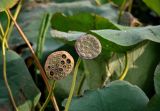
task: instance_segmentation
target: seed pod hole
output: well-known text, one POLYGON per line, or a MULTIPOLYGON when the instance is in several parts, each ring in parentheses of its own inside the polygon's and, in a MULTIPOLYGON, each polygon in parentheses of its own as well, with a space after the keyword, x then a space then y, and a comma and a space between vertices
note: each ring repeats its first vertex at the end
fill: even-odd
POLYGON ((72 62, 70 61, 72 60, 68 59, 65 61, 69 64, 72 62))
POLYGON ((72 65, 68 65, 68 68, 72 67, 70 66, 72 65))
POLYGON ((52 71, 50 71, 50 75, 53 76, 54 74, 54 72, 52 71))
POLYGON ((66 65, 63 65, 63 68, 66 68, 66 65))
POLYGON ((58 67, 59 67, 59 64, 56 63, 55 66, 58 67))
POLYGON ((54 71, 58 72, 58 71, 57 67, 54 71))
POLYGON ((64 70, 61 68, 57 69, 61 72, 64 70))
POLYGON ((62 58, 65 59, 66 57, 65 53, 64 55, 63 53, 62 58))
POLYGON ((56 52, 55 52, 49 55, 47 59, 45 64, 45 68, 46 74, 49 79, 59 80, 64 78, 69 74, 70 74, 74 66, 74 62, 73 58, 68 52, 64 51, 58 51, 56 52), (68 68, 68 65, 70 65, 70 68, 68 68), (53 62, 50 62, 51 61, 53 62))
POLYGON ((61 64, 64 65, 65 63, 64 59, 63 61, 62 59, 61 64))

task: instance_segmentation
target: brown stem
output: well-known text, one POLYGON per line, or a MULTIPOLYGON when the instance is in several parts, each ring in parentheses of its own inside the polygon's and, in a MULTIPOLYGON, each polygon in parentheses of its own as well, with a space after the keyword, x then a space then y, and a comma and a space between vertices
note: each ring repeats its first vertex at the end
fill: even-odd
MULTIPOLYGON (((9 14, 17 29, 23 40, 25 41, 29 48, 32 54, 35 61, 35 63, 39 69, 42 77, 44 81, 48 91, 49 92, 51 88, 49 82, 48 84, 48 80, 45 74, 45 71, 44 71, 42 66, 41 66, 40 62, 35 54, 35 53, 30 43, 24 33, 21 29, 17 22, 16 23, 16 19, 15 21, 14 19, 10 11, 11 10, 7 10, 9 14)), ((54 95, 51 97, 51 100, 56 111, 59 111, 59 109, 55 98, 54 95)))

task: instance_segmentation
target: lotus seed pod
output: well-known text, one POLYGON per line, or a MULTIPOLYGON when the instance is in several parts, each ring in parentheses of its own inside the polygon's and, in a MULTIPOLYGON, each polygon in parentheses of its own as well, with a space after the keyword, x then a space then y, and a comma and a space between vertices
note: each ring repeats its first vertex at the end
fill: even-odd
POLYGON ((45 64, 45 68, 46 74, 49 79, 58 80, 60 80, 64 78, 69 74, 70 74, 74 66, 74 62, 73 58, 68 52, 64 51, 56 51, 58 52, 54 52, 48 56, 48 57, 45 64))
POLYGON ((90 34, 86 34, 88 35, 84 35, 79 38, 76 42, 75 44, 75 48, 79 56, 84 59, 91 59, 95 58, 101 53, 102 47, 100 42, 97 38, 90 34))

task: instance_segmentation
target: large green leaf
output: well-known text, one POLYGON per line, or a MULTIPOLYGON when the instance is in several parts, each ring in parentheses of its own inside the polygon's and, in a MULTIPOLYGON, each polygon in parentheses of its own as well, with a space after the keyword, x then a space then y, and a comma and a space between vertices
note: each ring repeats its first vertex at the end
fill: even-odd
POLYGON ((147 105, 147 110, 145 111, 159 111, 160 107, 160 96, 158 95, 154 95, 150 100, 148 104, 147 105))
MULTIPOLYGON (((107 19, 100 16, 95 15, 91 14, 84 13, 71 16, 65 16, 59 13, 56 13, 52 18, 52 28, 54 28, 54 29, 67 32, 68 31, 80 31, 87 32, 90 30, 91 33, 99 37, 100 40, 103 48, 109 50, 116 51, 120 51, 118 52, 124 51, 133 47, 137 44, 142 42, 146 40, 154 41, 159 43, 160 41, 160 36, 159 29, 160 31, 160 26, 152 26, 137 28, 129 28, 123 29, 120 31, 121 28, 117 25, 111 22, 107 19), (83 18, 83 21, 80 19, 83 18), (114 29, 115 30, 110 30, 110 29, 114 29)), ((53 37, 57 37, 57 35, 61 38, 67 39, 68 41, 72 41, 77 39, 81 34, 79 32, 72 34, 74 33, 70 32, 67 35, 66 33, 62 32, 58 32, 52 31, 52 35, 53 37)))
POLYGON ((160 63, 159 63, 156 68, 154 78, 154 82, 155 90, 158 96, 159 95, 160 97, 160 63))
POLYGON ((94 90, 92 90, 86 91, 82 97, 76 97, 72 99, 71 105, 69 109, 69 111, 144 111, 149 100, 148 99, 144 92, 139 88, 136 86, 134 86, 127 82, 123 81, 115 81, 108 84, 105 88, 94 90))
MULTIPOLYGON (((160 26, 148 26, 150 27, 133 28, 128 29, 124 30, 112 30, 108 29, 100 30, 91 30, 90 33, 91 33, 98 37, 102 45, 103 49, 110 50, 110 51, 114 51, 123 52, 134 47, 138 44, 139 44, 144 41, 149 40, 155 42, 160 43, 160 34, 159 29, 160 31, 160 26)), ((52 33, 51 33, 53 37, 61 38, 66 40, 71 41, 75 40, 85 33, 75 32, 68 32, 68 33, 57 31, 52 31, 52 33)))
POLYGON ((159 15, 160 15, 160 0, 143 0, 143 1, 147 6, 153 10, 159 15))
MULTIPOLYGON (((36 42, 38 34, 38 32, 43 15, 43 13, 49 12, 53 13, 58 12, 62 12, 67 16, 71 16, 74 14, 76 14, 82 12, 89 12, 101 15, 104 17, 108 18, 108 20, 115 21, 116 23, 117 19, 117 9, 108 4, 98 7, 91 5, 91 3, 89 2, 83 1, 85 2, 66 3, 58 4, 54 3, 47 5, 49 4, 43 5, 45 4, 40 5, 42 4, 32 7, 33 8, 23 10, 19 17, 18 21, 29 39, 33 44, 34 48, 36 46, 36 42)), ((100 67, 101 62, 99 61, 98 62, 93 60, 91 63, 93 63, 91 64, 87 63, 87 67, 86 68, 90 69, 91 72, 87 79, 87 82, 85 82, 85 86, 91 85, 90 86, 90 87, 95 89, 96 88, 100 86, 100 85, 103 81, 102 73, 100 73, 104 71, 104 68, 102 68, 107 66, 100 67), (93 72, 93 75, 99 76, 97 75, 100 74, 100 76, 95 78, 92 77, 92 73, 93 72), (95 71, 97 67, 97 72, 96 72, 92 71, 92 65, 95 69, 95 71), (96 86, 95 88, 92 84, 94 81, 91 80, 96 80, 95 82, 96 86), (99 80, 102 78, 102 81, 99 80), (97 81, 98 79, 98 83, 97 81)), ((55 50, 64 44, 51 37, 50 33, 48 32, 46 39, 46 41, 44 47, 45 57, 51 52, 54 50, 55 50)), ((71 82, 70 82, 72 78, 70 76, 69 78, 58 82, 56 89, 56 95, 61 98, 62 101, 68 94, 68 87, 69 87, 71 82), (61 93, 64 92, 64 94, 61 93)), ((10 42, 11 44, 15 44, 20 45, 18 44, 23 43, 18 34, 14 31, 14 35, 11 37, 10 42)), ((114 41, 111 41, 109 45, 113 48, 114 46, 117 50, 118 48, 115 46, 119 46, 123 48, 120 44, 114 44, 114 41)), ((104 38, 99 36, 97 37, 102 38, 100 42, 104 41, 104 44, 103 44, 106 48, 106 43, 108 46, 107 37, 106 39, 102 39, 104 38)), ((72 39, 70 40, 76 40, 76 38, 80 35, 76 36, 74 35, 72 39)), ((110 36, 112 36, 113 35, 115 30, 114 29, 110 36)), ((127 33, 127 37, 130 37, 130 35, 131 34, 127 33)), ((67 39, 69 37, 70 39, 70 35, 67 35, 67 39)), ((140 80, 136 79, 135 79, 135 84, 137 80, 138 81, 140 80)), ((143 36, 144 33, 142 29, 142 31, 141 30, 143 36)), ((104 59, 100 60, 102 61, 106 58, 104 56, 104 59)), ((146 61, 148 61, 148 59, 143 60, 146 61)), ((149 71, 149 66, 147 66, 147 67, 149 71)), ((112 50, 113 49, 107 48, 108 49, 112 50)), ((87 88, 83 88, 85 89, 89 88, 88 86, 87 88)), ((119 31, 117 32, 121 32, 123 31, 119 31)), ((144 40, 140 40, 140 42, 142 41, 144 40)), ((81 72, 83 73, 83 69, 81 72)), ((126 47, 130 46, 128 45, 129 46, 124 46, 126 47)), ((135 54, 138 54, 138 50, 137 53, 135 54)), ((142 64, 141 67, 143 68, 142 64)), ((70 50, 70 48, 67 49, 70 50)), ((151 55, 148 53, 147 53, 147 54, 151 55)), ((45 58, 42 59, 45 60, 45 58)), ((146 83, 145 81, 144 85, 146 83)), ((134 29, 129 29, 132 30, 134 29)), ((136 34, 138 33, 133 33, 136 34)), ((133 73, 134 75, 134 70, 133 73)))
MULTIPOLYGON (((96 89, 103 86, 104 78, 106 75, 106 66, 105 68, 106 62, 103 60, 105 59, 103 59, 99 57, 100 58, 97 58, 93 60, 83 60, 84 73, 86 77, 86 81, 87 85, 89 88, 90 89, 96 89)), ((87 90, 85 89, 84 89, 82 90, 87 90)))
MULTIPOLYGON (((145 111, 158 111, 160 108, 160 97, 159 95, 160 91, 160 87, 159 89, 160 85, 160 81, 159 83, 160 78, 159 74, 160 74, 159 70, 160 72, 160 66, 159 68, 160 65, 157 65, 155 72, 154 78, 154 82, 156 94, 152 97, 147 105, 147 110, 145 111)), ((145 69, 147 69, 146 67, 145 69)))
MULTIPOLYGON (((19 111, 31 111, 38 102, 40 98, 41 93, 40 92, 34 83, 30 74, 22 58, 14 52, 10 50, 6 52, 7 72, 7 76, 14 98, 16 102, 17 108, 18 106, 19 111)), ((3 77, 2 74, 3 76, 2 70, 3 72, 2 57, 2 53, 0 52, 0 89, 0 108, 2 108, 2 110, 11 111, 13 110, 13 107, 10 100, 7 89, 4 83, 3 77)))
MULTIPOLYGON (((79 93, 80 94, 82 94, 85 90, 92 89, 96 89, 103 86, 105 75, 106 77, 106 62, 103 58, 108 59, 108 56, 100 54, 99 57, 96 58, 92 60, 82 60, 82 61, 78 70, 76 85, 74 93, 77 93, 78 89, 80 84, 83 84, 81 85, 81 89, 79 93), (84 82, 82 83, 80 83, 83 78, 84 76, 84 82)), ((67 78, 63 80, 59 81, 57 81, 55 89, 55 94, 59 103, 63 100, 68 97, 71 85, 71 83, 73 75, 72 74, 68 76, 67 77, 67 78)), ((67 51, 73 48, 70 46, 67 51)), ((72 54, 73 58, 74 57, 77 56, 72 54)), ((75 51, 71 52, 76 54, 76 52, 75 51)), ((75 60, 76 62, 76 57, 75 60)))
POLYGON ((14 6, 17 2, 19 0, 0 0, 0 12, 10 8, 14 6))
POLYGON ((156 93, 150 100, 147 106, 147 111, 158 111, 160 108, 160 63, 159 63, 156 68, 155 71, 154 80, 154 84, 156 93))
MULTIPOLYGON (((136 47, 128 52, 128 60, 129 68, 127 74, 127 75, 125 78, 125 80, 129 81, 129 82, 138 86, 148 95, 146 96, 152 97, 154 92, 154 84, 153 80, 155 68, 160 60, 159 55, 160 57, 159 50, 159 44, 151 42, 146 42, 136 47)), ((125 55, 122 53, 116 53, 108 62, 107 73, 108 77, 110 74, 111 76, 109 80, 113 81, 114 80, 119 79, 119 78, 123 71, 125 67, 125 60, 126 62, 125 55)))
MULTIPOLYGON (((153 76, 154 70, 156 65, 159 60, 158 58, 159 54, 158 51, 159 45, 154 42, 158 42, 160 41, 160 34, 158 30, 160 29, 160 26, 154 26, 145 28, 147 27, 129 29, 126 31, 108 30, 104 30, 103 36, 98 36, 98 37, 102 44, 103 49, 107 49, 107 50, 103 50, 102 49, 102 54, 107 53, 106 55, 109 55, 109 51, 106 51, 108 50, 113 51, 118 51, 118 52, 122 51, 126 51, 126 48, 132 49, 134 49, 129 52, 129 64, 130 64, 128 73, 126 79, 128 81, 141 87, 149 97, 151 97, 153 93, 153 81, 153 76), (147 40, 155 41, 153 42, 148 42, 150 43, 145 43, 146 39, 147 40), (145 60, 146 62, 147 63, 143 64, 145 60), (140 82, 139 78, 142 78, 140 82), (117 32, 117 34, 114 33, 117 32), (129 47, 132 46, 131 48, 129 47), (149 54, 152 53, 151 55, 149 54)), ((118 78, 124 69, 125 63, 124 54, 115 54, 120 57, 117 58, 113 57, 108 63, 108 65, 106 65, 105 60, 107 60, 107 57, 103 57, 100 61, 100 62, 93 60, 87 62, 89 63, 85 66, 89 75, 87 81, 89 88, 93 89, 98 87, 92 87, 95 86, 101 86, 104 81, 104 79, 105 73, 107 73, 106 75, 113 75, 114 79, 110 79, 113 80, 118 79, 118 78), (105 68, 110 68, 105 72, 105 68), (93 81, 97 81, 94 84, 93 81), (117 76, 114 78, 115 74, 117 76), (101 66, 103 67, 98 67, 101 66)), ((52 36, 55 37, 67 40, 68 41, 73 41, 85 33, 77 32, 67 32, 69 33, 52 30, 52 36)), ((106 79, 110 80, 107 76, 106 79)), ((102 30, 96 30, 97 32, 102 30)))
MULTIPOLYGON (((113 0, 111 1, 119 6, 121 6, 123 4, 124 0, 113 0)), ((128 0, 127 0, 125 1, 130 1, 128 0)))
POLYGON ((81 13, 71 16, 66 16, 61 13, 57 13, 52 16, 51 24, 53 29, 57 29, 58 30, 67 32, 68 31, 79 31, 86 32, 90 30, 107 29, 120 29, 117 27, 107 19, 101 16, 95 15, 96 14, 86 13, 81 13))
MULTIPOLYGON (((66 3, 56 4, 58 3, 42 4, 35 5, 31 4, 26 6, 20 13, 18 17, 17 21, 20 25, 22 29, 31 43, 33 44, 33 48, 37 47, 36 46, 38 34, 40 26, 44 13, 53 13, 60 12, 65 14, 66 15, 71 15, 76 14, 81 12, 93 13, 101 15, 104 17, 106 17, 110 20, 113 21, 117 21, 117 9, 113 7, 109 4, 104 5, 99 7, 97 7, 93 5, 88 1, 83 1, 81 2, 66 3)), ((43 64, 46 59, 46 58, 50 53, 64 45, 65 44, 55 39, 50 35, 50 31, 48 31, 47 34, 44 46, 42 62, 43 64)), ((60 81, 58 81, 56 89, 55 88, 56 94, 59 100, 62 100, 67 97, 69 92, 68 89, 72 80, 72 78, 70 79, 71 78, 60 81)), ((9 40, 9 42, 13 47, 14 45, 18 46, 24 43, 17 31, 16 29, 15 29, 12 34, 12 35, 9 40)), ((21 55, 25 58, 29 56, 25 54, 31 53, 27 51, 29 50, 23 50, 23 54, 21 55)), ((60 49, 58 50, 64 50, 64 48, 60 49)), ((67 49, 70 50, 70 48, 67 49)), ((74 53, 76 52, 74 51, 73 51, 74 53)), ((83 71, 82 69, 81 73, 83 71)), ((85 85, 86 87, 88 86, 86 85, 85 85)))
MULTIPOLYGON (((65 14, 66 15, 71 15, 76 14, 82 12, 93 13, 101 15, 104 17, 106 17, 110 20, 115 21, 117 21, 117 9, 113 7, 109 4, 107 4, 103 6, 97 7, 93 5, 88 1, 82 1, 80 2, 66 3, 56 4, 58 3, 45 4, 41 4, 35 5, 35 3, 33 8, 32 5, 33 7, 32 3, 26 7, 24 7, 24 10, 22 10, 17 20, 20 25, 27 36, 27 37, 31 43, 32 43, 34 48, 36 47, 37 39, 40 26, 44 13, 52 13, 61 12, 65 14)), ((46 55, 54 50, 55 50, 65 44, 52 38, 48 30, 45 42, 44 50, 44 54, 46 55)), ((17 30, 12 31, 14 32, 9 40, 9 43, 13 45, 19 46, 19 45, 24 43, 17 31, 17 30)))
POLYGON ((90 32, 96 35, 100 38, 102 42, 101 42, 103 46, 103 48, 119 51, 119 52, 122 51, 131 46, 133 46, 143 41, 148 40, 160 43, 160 27, 159 25, 157 26, 151 26, 138 28, 134 28, 126 30, 106 30, 108 29, 102 30, 93 30, 90 32))

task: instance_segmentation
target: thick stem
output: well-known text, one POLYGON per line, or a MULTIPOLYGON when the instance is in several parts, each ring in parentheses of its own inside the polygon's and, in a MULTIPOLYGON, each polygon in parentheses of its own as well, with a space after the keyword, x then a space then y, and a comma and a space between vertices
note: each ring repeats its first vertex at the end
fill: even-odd
POLYGON ((74 91, 75 88, 77 75, 79 66, 81 62, 81 60, 79 57, 75 67, 73 77, 72 83, 69 95, 67 102, 65 106, 65 111, 68 111, 69 109, 69 108, 72 98, 74 91))
POLYGON ((55 86, 56 81, 54 80, 52 84, 51 88, 47 97, 47 98, 41 108, 40 111, 44 111, 46 107, 49 102, 50 98, 51 97, 53 93, 52 93, 55 86))
MULTIPOLYGON (((25 41, 29 48, 33 56, 35 62, 40 71, 42 77, 44 81, 47 88, 48 92, 50 91, 50 86, 48 82, 48 80, 45 74, 45 71, 44 71, 42 66, 41 66, 40 62, 35 54, 35 53, 30 43, 24 33, 21 29, 20 27, 13 17, 10 11, 8 9, 8 12, 17 29, 23 40, 25 41)), ((54 95, 51 97, 51 100, 53 104, 56 111, 59 111, 59 109, 55 98, 54 95)))
POLYGON ((123 80, 127 74, 129 68, 128 59, 128 53, 126 51, 125 56, 125 68, 122 73, 119 79, 119 80, 123 80))

